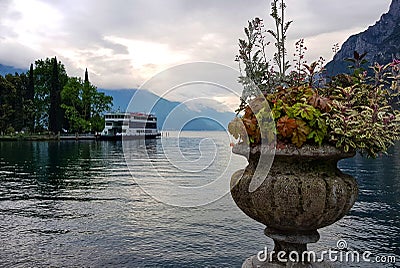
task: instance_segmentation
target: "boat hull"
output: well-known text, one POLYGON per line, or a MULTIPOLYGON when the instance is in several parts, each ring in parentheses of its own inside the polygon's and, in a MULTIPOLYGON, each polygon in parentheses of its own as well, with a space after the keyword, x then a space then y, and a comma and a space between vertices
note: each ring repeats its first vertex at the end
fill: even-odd
POLYGON ((113 141, 129 140, 142 139, 155 139, 160 137, 161 135, 161 133, 155 133, 157 134, 139 135, 124 135, 126 136, 118 135, 113 136, 109 135, 101 135, 99 138, 100 140, 113 141))

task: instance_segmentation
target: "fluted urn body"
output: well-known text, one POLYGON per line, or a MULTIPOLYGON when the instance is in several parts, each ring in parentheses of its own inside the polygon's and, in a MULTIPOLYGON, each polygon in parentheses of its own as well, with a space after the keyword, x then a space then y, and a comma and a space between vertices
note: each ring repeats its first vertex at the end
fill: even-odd
POLYGON ((262 147, 249 148, 246 144, 238 144, 233 148, 233 152, 247 157, 249 164, 245 170, 239 170, 232 176, 231 185, 231 195, 238 206, 246 215, 267 226, 265 234, 274 239, 275 245, 275 250, 283 250, 287 251, 294 250, 301 252, 306 250, 306 243, 317 242, 319 238, 318 229, 334 223, 347 214, 353 205, 358 195, 358 187, 354 178, 341 172, 337 167, 337 162, 341 159, 354 156, 354 153, 345 153, 331 146, 304 146, 300 148, 289 146, 283 149, 276 150, 274 159, 268 174, 265 174, 265 178, 256 190, 250 191, 249 187, 259 160, 262 147))

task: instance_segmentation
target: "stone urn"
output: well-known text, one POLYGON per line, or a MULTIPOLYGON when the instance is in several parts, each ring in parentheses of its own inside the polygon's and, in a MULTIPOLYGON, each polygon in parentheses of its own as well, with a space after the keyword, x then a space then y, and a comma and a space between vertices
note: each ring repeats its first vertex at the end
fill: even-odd
MULTIPOLYGON (((262 151, 262 146, 250 147, 242 143, 233 146, 233 152, 247 157, 249 163, 245 170, 240 170, 233 174, 231 181, 231 194, 238 207, 247 215, 257 221, 266 225, 265 234, 274 240, 273 258, 262 264, 256 256, 246 260, 242 267, 275 267, 288 266, 288 263, 283 263, 277 258, 276 254, 283 251, 288 255, 295 250, 301 257, 303 252, 307 250, 307 243, 316 243, 320 237, 317 229, 333 224, 347 214, 353 205, 358 195, 358 186, 354 178, 341 172, 337 167, 337 162, 342 159, 355 156, 354 152, 345 153, 330 145, 316 146, 305 145, 300 148, 290 145, 282 149, 277 149, 269 173, 265 174, 265 178, 256 190, 248 190, 262 151)), ((321 267, 320 263, 311 267, 321 267)))

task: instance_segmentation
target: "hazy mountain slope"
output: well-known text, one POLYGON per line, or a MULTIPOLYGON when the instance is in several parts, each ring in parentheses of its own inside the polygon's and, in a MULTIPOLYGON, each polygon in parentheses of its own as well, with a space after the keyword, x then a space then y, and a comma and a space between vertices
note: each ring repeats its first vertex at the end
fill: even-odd
POLYGON ((10 66, 0 64, 0 75, 5 76, 7 74, 15 74, 16 72, 18 73, 22 73, 28 71, 26 70, 25 70, 17 68, 10 66))
POLYGON ((130 90, 115 90, 99 89, 99 91, 111 96, 114 98, 114 110, 125 111, 134 95, 134 98, 128 110, 138 112, 150 112, 156 114, 158 118, 158 127, 167 130, 224 130, 229 122, 234 117, 235 113, 225 112, 220 112, 210 107, 204 108, 199 111, 192 110, 185 105, 179 102, 173 102, 160 97, 146 90, 138 90, 134 89, 130 90))

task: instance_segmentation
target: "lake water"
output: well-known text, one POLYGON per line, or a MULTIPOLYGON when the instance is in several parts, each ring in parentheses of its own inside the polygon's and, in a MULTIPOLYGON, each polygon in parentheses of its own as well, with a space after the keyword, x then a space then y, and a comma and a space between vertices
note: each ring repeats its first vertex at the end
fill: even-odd
MULTIPOLYGON (((192 132, 183 134, 179 139, 173 135, 154 141, 143 142, 133 141, 124 146, 119 142, 0 142, 0 267, 239 267, 247 257, 255 254, 266 246, 272 247, 272 241, 263 235, 263 226, 244 215, 235 205, 229 194, 219 198, 227 190, 230 173, 245 166, 246 162, 242 157, 230 154, 229 141, 224 133, 214 132, 192 132), (215 192, 206 186, 217 179, 221 189, 215 192), (172 183, 176 187, 164 189, 160 186, 160 178, 172 183), (188 188, 198 189, 194 192, 179 191, 188 188), (229 170, 223 170, 228 163, 232 165, 229 170), (184 207, 197 204, 202 206, 184 207)), ((395 256, 398 264, 343 264, 344 267, 400 267, 400 146, 396 145, 389 156, 373 160, 357 156, 340 162, 339 166, 343 171, 356 177, 360 188, 360 195, 350 214, 336 224, 320 230, 321 240, 308 248, 319 251, 335 247, 338 239, 345 239, 350 249, 362 252, 368 250, 376 256, 395 256)))

